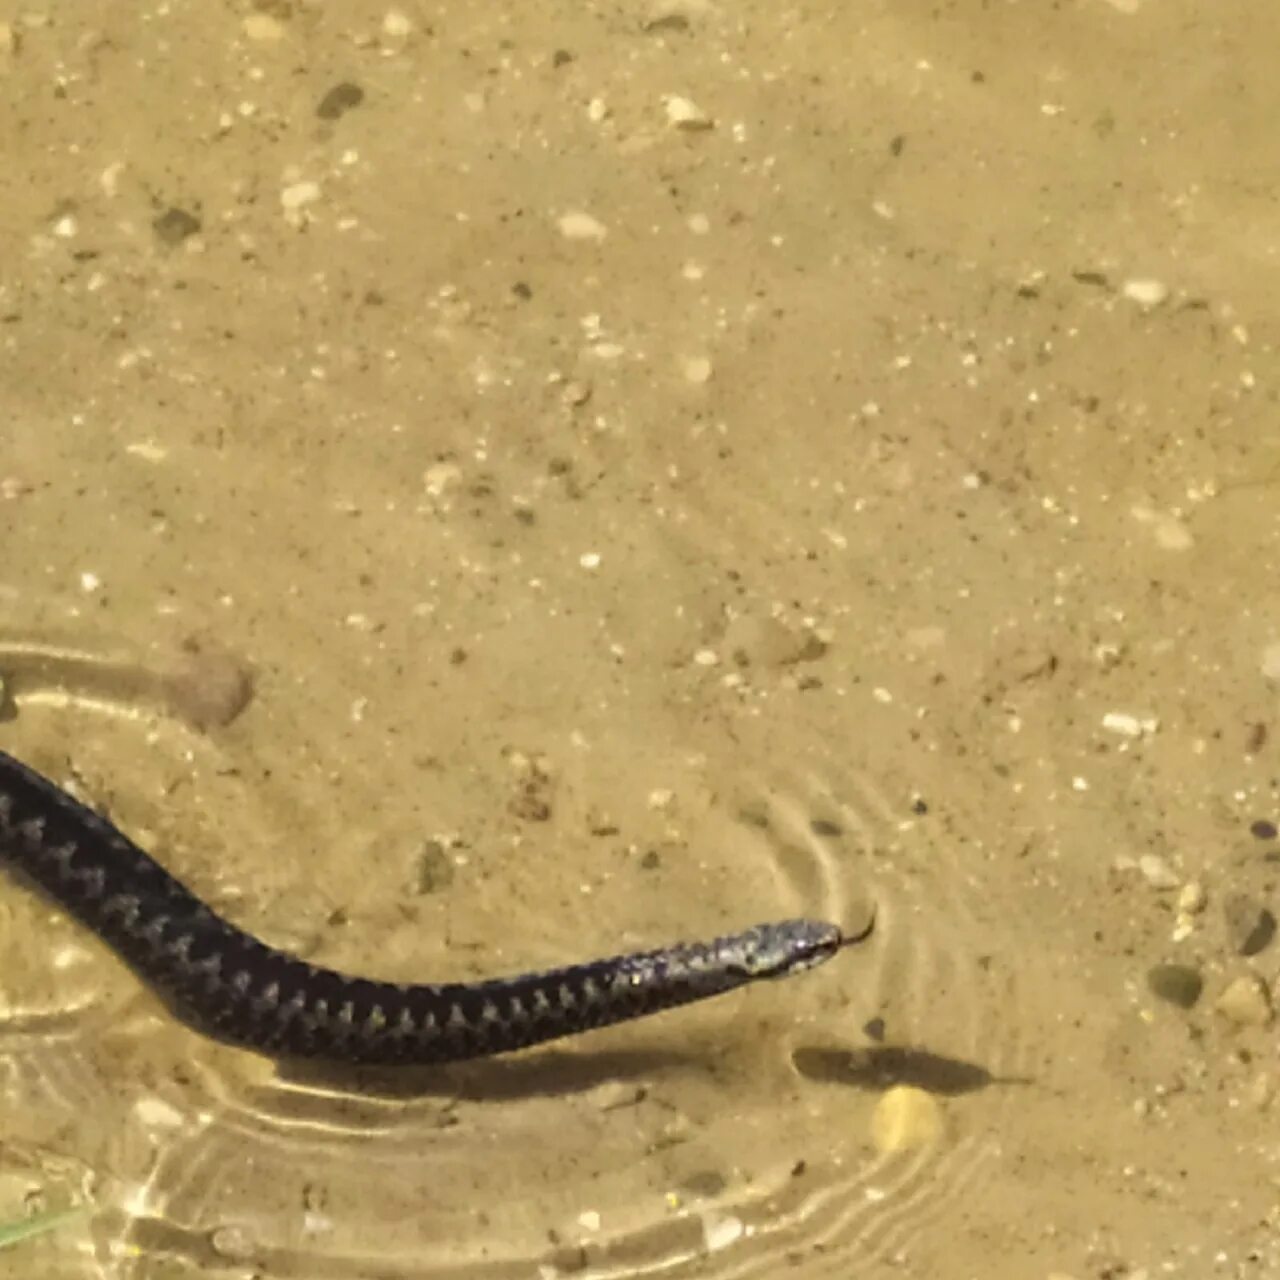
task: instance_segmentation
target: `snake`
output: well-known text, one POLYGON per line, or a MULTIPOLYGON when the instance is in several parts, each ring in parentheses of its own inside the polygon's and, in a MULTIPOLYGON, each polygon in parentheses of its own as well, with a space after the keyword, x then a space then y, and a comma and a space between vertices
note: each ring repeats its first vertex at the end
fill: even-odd
POLYGON ((218 914, 108 819, 26 764, 0 750, 0 863, 86 927, 119 956, 180 1021, 217 1040, 274 1058, 303 1058, 336 1064, 427 1065, 488 1057, 633 1019, 728 992, 758 980, 784 978, 813 968, 871 935, 876 917, 852 934, 827 921, 799 918, 764 923, 705 942, 687 942, 524 974, 466 982, 404 983, 381 981, 319 966, 261 940, 218 914))

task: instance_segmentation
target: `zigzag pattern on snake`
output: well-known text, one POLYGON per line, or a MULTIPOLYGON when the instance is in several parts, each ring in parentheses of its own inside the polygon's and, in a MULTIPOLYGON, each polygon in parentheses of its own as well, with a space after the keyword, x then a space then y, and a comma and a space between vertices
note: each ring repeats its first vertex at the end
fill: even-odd
POLYGON ((762 924, 709 942, 686 943, 538 972, 468 983, 414 984, 383 982, 320 967, 263 942, 216 913, 113 824, 27 765, 0 751, 0 862, 28 879, 115 950, 185 1021, 219 1039, 274 1056, 297 1056, 343 1063, 426 1064, 490 1056, 704 999, 761 979, 789 976, 823 963, 841 948, 871 935, 875 917, 859 932, 846 937, 834 923, 801 919, 762 924))

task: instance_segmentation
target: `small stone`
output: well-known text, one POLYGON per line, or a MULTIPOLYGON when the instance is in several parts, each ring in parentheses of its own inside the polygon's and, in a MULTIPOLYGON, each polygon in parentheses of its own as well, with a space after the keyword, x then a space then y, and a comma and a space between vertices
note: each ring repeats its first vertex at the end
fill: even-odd
POLYGON ((284 187, 280 194, 280 202, 286 213, 295 213, 306 205, 313 203, 320 198, 321 190, 317 182, 308 180, 291 183, 284 187))
POLYGON ((249 664, 208 638, 192 635, 183 640, 180 653, 168 666, 159 680, 162 698, 168 712, 200 731, 227 727, 251 704, 255 688, 254 674, 249 664))
POLYGON ((1229 941, 1236 953, 1243 956, 1252 956, 1263 950, 1274 938, 1276 930, 1276 919, 1268 909, 1246 895, 1233 894, 1224 901, 1223 908, 1229 941))
POLYGON ((351 82, 340 82, 324 94, 316 108, 316 115, 321 119, 336 120, 353 108, 359 105, 364 99, 364 90, 358 85, 351 82))
POLYGON ((709 1253, 724 1249, 740 1240, 745 1233, 746 1227, 742 1219, 732 1214, 707 1213, 702 1217, 704 1244, 709 1253))
POLYGON ((259 12, 246 16, 242 24, 242 30, 248 39, 263 43, 277 42, 284 37, 285 29, 282 23, 270 14, 259 12))
POLYGON ((1144 854, 1139 857, 1138 866, 1140 873, 1153 888, 1164 890, 1177 888, 1181 880, 1164 858, 1154 854, 1144 854))
POLYGON ((17 34, 12 24, 8 22, 0 22, 0 56, 7 57, 15 55, 18 50, 18 41, 17 34))
POLYGON ((665 111, 668 124, 674 128, 689 132, 711 130, 714 126, 714 122, 698 105, 689 99, 678 96, 671 96, 665 99, 665 111))
POLYGON ((1229 1021, 1239 1026, 1264 1026, 1270 1023, 1272 1016, 1272 1006, 1269 992, 1265 983, 1256 973, 1245 973, 1234 979, 1227 987, 1217 1001, 1215 1007, 1219 1013, 1229 1021))
POLYGON ((1251 1106, 1258 1110, 1265 1110, 1270 1104, 1274 1095, 1274 1080, 1269 1073, 1261 1072, 1251 1080, 1245 1094, 1246 1099, 1251 1106))
POLYGON ((201 230, 202 223, 198 217, 186 210, 176 207, 170 207, 152 220, 152 229, 159 240, 164 244, 171 247, 178 245, 201 230))
POLYGON ((1140 716, 1122 712, 1107 712, 1102 718, 1103 729, 1126 737, 1138 738, 1152 734, 1159 728, 1158 718, 1152 716, 1140 716))
POLYGON ((571 211, 558 218, 558 227, 563 237, 572 240, 602 240, 607 234, 607 228, 592 215, 579 211, 571 211))
POLYGON ((418 853, 416 873, 416 891, 421 894, 431 894, 439 892, 452 884, 455 873, 455 866, 442 843, 436 839, 427 839, 418 853))
POLYGON ((1280 643, 1271 643, 1264 648, 1261 661, 1261 671, 1265 678, 1280 681, 1280 643))
POLYGON ((387 11, 383 19, 382 26, 384 34, 394 39, 403 39, 412 34, 413 26, 411 19, 402 11, 398 9, 392 9, 387 11))
POLYGON ((712 363, 707 357, 701 356, 683 358, 681 362, 683 376, 688 382, 696 384, 704 384, 709 381, 712 373, 712 363))
POLYGON ((1252 822, 1249 829, 1254 838, 1264 841, 1270 841, 1276 839, 1278 833, 1275 822, 1265 819, 1259 819, 1252 822))
POLYGON ((1203 885, 1197 881, 1188 881, 1180 890, 1177 901, 1177 909, 1180 914, 1193 915, 1203 911, 1207 903, 1207 893, 1203 885))
POLYGON ((428 495, 437 498, 459 485, 463 475, 461 467, 452 462, 441 462, 427 468, 423 474, 423 486, 428 495))
POLYGON ((1168 298, 1169 288, 1164 282, 1153 279, 1139 278, 1126 281, 1121 290, 1125 297, 1144 306, 1153 307, 1162 303, 1168 298))
POLYGON ((1203 980, 1199 972, 1190 966, 1178 964, 1157 964, 1147 972, 1147 984, 1150 991, 1158 998, 1179 1008, 1189 1009, 1195 1005, 1203 991, 1203 980))
POLYGON ((870 1135, 876 1150, 882 1154, 918 1149, 932 1144, 940 1139, 944 1130, 944 1116, 937 1099, 924 1090, 913 1086, 898 1085, 887 1090, 876 1105, 871 1118, 870 1135))

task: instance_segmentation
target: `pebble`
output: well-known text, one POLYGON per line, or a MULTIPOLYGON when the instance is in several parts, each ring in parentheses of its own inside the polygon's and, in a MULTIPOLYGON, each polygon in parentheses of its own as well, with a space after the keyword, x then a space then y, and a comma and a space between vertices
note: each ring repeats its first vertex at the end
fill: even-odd
POLYGON ((1131 738, 1137 738, 1152 734, 1158 729, 1158 719, 1153 716, 1140 716, 1119 712, 1109 712, 1103 715, 1101 723, 1104 729, 1131 738))
POLYGON ((1261 1072, 1250 1081, 1245 1094, 1246 1099, 1255 1109, 1262 1110, 1269 1106, 1274 1096, 1274 1082, 1269 1073, 1261 1072))
POLYGON ((1280 643, 1272 643, 1264 648, 1261 660, 1261 671, 1265 678, 1275 680, 1280 680, 1280 643))
POLYGON ((1191 915, 1197 914, 1203 911, 1207 904, 1207 893, 1202 883, 1195 881, 1188 881, 1180 890, 1177 901, 1177 909, 1180 914, 1191 915))
POLYGON ((288 184, 280 192, 280 202, 283 209, 288 213, 293 213, 319 199, 321 192, 319 184, 311 179, 288 184))
POLYGON ((364 91, 360 86, 352 82, 344 81, 335 85, 323 95, 316 108, 316 115, 321 119, 336 120, 348 111, 357 106, 364 100, 364 91))
POLYGON ((413 33, 413 24, 409 16, 399 9, 389 9, 383 18, 382 27, 384 34, 390 37, 398 39, 406 38, 413 33))
POLYGON ((708 1252, 715 1252, 728 1247, 742 1238, 746 1231, 746 1226, 741 1218, 730 1214, 709 1214, 703 1214, 702 1220, 704 1243, 708 1252))
POLYGON ((1229 942, 1237 954, 1244 956, 1252 956, 1263 950, 1274 938, 1276 930, 1276 918, 1268 909, 1246 895, 1234 893, 1225 900, 1223 908, 1229 942))
POLYGON ((1167 300, 1169 293, 1169 288, 1164 282, 1149 278, 1134 278, 1126 281, 1122 287, 1122 294, 1130 300, 1149 307, 1156 306, 1167 300))
POLYGON ((255 685, 253 671, 244 660, 204 639, 193 635, 182 642, 180 654, 161 675, 160 686, 165 704, 170 713, 201 731, 228 726, 248 707, 253 698, 255 685))
POLYGON ((877 1151, 884 1154, 916 1149, 929 1145, 940 1139, 944 1131, 944 1116, 937 1098, 917 1086, 893 1086, 881 1097, 872 1114, 870 1125, 871 1140, 877 1151))
POLYGON ((1152 887, 1163 890, 1177 888, 1181 880, 1164 858, 1154 854, 1145 854, 1138 857, 1138 870, 1152 887))
POLYGON ((187 210, 174 206, 166 209, 152 220, 152 228, 159 241, 169 246, 176 246, 201 230, 201 219, 187 210))
POLYGON ((709 130, 714 127, 714 121, 698 105, 689 99, 678 96, 670 96, 665 99, 665 109, 667 121, 671 127, 686 131, 700 131, 709 130))
POLYGON ((1270 996, 1266 984, 1257 974, 1247 973, 1239 976, 1230 983, 1218 999, 1215 1006, 1218 1012, 1229 1021, 1239 1026, 1264 1026, 1270 1023, 1273 1014, 1270 996))
POLYGON ((602 240, 607 234, 607 228, 592 215, 579 211, 571 211, 558 218, 558 227, 563 237, 572 240, 602 240))
POLYGON ((245 17, 242 24, 242 30, 248 39, 263 43, 280 41, 284 36, 285 29, 282 23, 269 14, 258 12, 245 17))
POLYGON ((442 842, 436 839, 426 839, 417 855, 416 878, 416 891, 421 894, 433 894, 447 888, 452 884, 455 874, 455 864, 448 854, 442 842))
POLYGON ((1183 1009, 1189 1009, 1195 1005, 1203 991, 1203 979, 1198 971, 1190 966, 1178 964, 1157 964, 1147 972, 1147 984, 1150 991, 1158 998, 1183 1009))
POLYGON ((703 384, 709 381, 712 373, 712 362, 706 357, 700 356, 682 358, 681 365, 684 378, 690 383, 703 384))

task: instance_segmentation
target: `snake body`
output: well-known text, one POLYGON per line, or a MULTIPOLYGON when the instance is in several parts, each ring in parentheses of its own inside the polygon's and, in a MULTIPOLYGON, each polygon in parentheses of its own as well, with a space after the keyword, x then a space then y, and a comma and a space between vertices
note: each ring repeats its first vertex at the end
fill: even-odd
POLYGON ((816 966, 872 930, 845 937, 835 924, 803 919, 764 924, 708 942, 686 943, 522 975, 467 983, 405 984, 377 981, 320 967, 263 942, 220 916, 114 825, 27 765, 0 751, 0 862, 19 872, 107 943, 184 1021, 221 1040, 273 1056, 313 1058, 339 1063, 426 1064, 490 1056, 718 995, 759 979, 787 976, 816 966))

